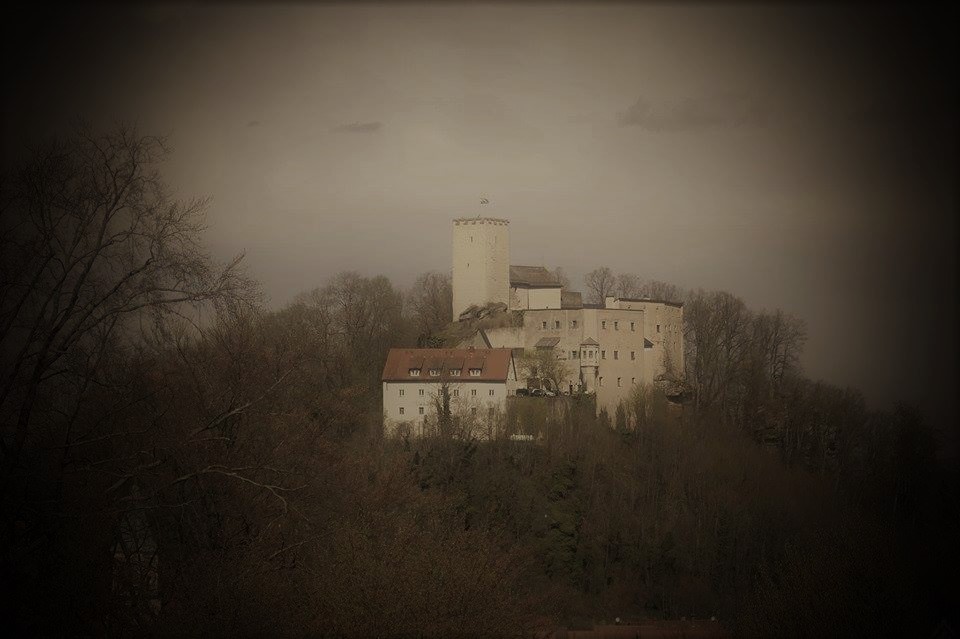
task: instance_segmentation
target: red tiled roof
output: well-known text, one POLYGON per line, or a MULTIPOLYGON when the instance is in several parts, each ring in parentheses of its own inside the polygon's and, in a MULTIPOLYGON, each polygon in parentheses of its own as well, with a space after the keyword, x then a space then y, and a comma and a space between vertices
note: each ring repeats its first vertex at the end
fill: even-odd
POLYGON ((460 370, 459 381, 505 381, 509 375, 512 354, 509 348, 485 349, 390 349, 382 373, 382 381, 424 381, 437 380, 429 375, 429 368, 442 368, 440 379, 451 379, 450 370, 460 370), (478 368, 482 371, 479 376, 471 376, 468 370, 472 368, 478 368), (420 368, 420 376, 410 376, 410 368, 420 368))

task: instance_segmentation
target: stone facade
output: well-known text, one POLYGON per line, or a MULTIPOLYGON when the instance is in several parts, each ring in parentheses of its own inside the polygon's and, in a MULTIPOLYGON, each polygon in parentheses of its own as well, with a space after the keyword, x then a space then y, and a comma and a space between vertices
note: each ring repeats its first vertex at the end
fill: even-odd
POLYGON ((452 246, 453 321, 457 319, 464 310, 473 305, 480 306, 490 303, 509 304, 509 236, 507 220, 479 217, 475 218, 462 218, 454 220, 452 246))
POLYGON ((423 436, 437 420, 437 406, 445 386, 450 396, 450 413, 463 421, 474 422, 481 428, 473 436, 483 436, 484 427, 492 415, 504 415, 506 408, 506 398, 516 392, 518 375, 510 349, 461 348, 457 349, 391 349, 381 377, 385 435, 396 437, 404 427, 414 436, 423 436))
POLYGON ((562 393, 581 390, 596 394, 598 410, 605 409, 612 415, 619 403, 627 399, 636 384, 653 384, 663 379, 680 380, 683 369, 683 309, 680 303, 658 300, 607 297, 602 305, 583 305, 579 293, 562 292, 554 277, 543 267, 509 266, 509 240, 506 220, 477 219, 454 220, 453 320, 466 306, 507 301, 509 309, 523 312, 523 326, 487 329, 482 336, 473 336, 464 343, 497 348, 523 349, 552 348, 557 358, 566 362, 568 375, 559 389, 562 393), (502 278, 505 271, 510 278, 506 281, 502 278))
POLYGON ((495 348, 512 348, 535 349, 542 338, 559 338, 553 347, 557 358, 566 362, 569 374, 560 389, 563 393, 579 390, 581 384, 586 392, 596 393, 598 410, 605 408, 612 414, 619 402, 628 398, 635 384, 654 384, 659 376, 670 374, 665 364, 676 362, 682 372, 682 305, 650 300, 641 303, 610 299, 605 308, 555 309, 529 309, 523 312, 523 326, 488 329, 484 332, 490 345, 495 348))

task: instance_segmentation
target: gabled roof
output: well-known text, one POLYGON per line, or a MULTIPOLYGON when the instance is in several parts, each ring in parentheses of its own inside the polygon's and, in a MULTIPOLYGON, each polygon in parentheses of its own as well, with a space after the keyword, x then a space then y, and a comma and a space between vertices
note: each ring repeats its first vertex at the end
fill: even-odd
POLYGON ((650 340, 645 337, 644 340, 644 347, 647 348, 653 348, 654 344, 650 340))
POLYGON ((509 269, 510 281, 510 285, 514 287, 541 288, 561 288, 562 286, 557 278, 547 269, 541 266, 525 266, 511 265, 509 269))
POLYGON ((581 292, 563 291, 561 293, 561 309, 578 309, 583 308, 582 297, 581 292))
POLYGON ((599 346, 601 344, 594 339, 592 338, 588 338, 581 342, 581 345, 599 346))
POLYGON ((449 371, 453 370, 461 371, 455 379, 467 378, 462 381, 506 381, 509 376, 512 354, 509 348, 486 349, 475 348, 457 349, 395 349, 389 350, 382 374, 382 381, 421 381, 428 382, 439 378, 429 376, 429 368, 441 369, 440 380, 455 378, 449 371), (472 368, 481 370, 480 376, 470 376, 468 371, 472 368), (423 369, 418 376, 410 376, 410 369, 423 369))

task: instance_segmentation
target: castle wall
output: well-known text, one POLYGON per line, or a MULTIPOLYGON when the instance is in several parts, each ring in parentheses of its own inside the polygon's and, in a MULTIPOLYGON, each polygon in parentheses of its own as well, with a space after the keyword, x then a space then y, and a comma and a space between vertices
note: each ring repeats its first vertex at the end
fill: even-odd
POLYGON ((556 348, 558 356, 568 364, 570 374, 562 390, 568 390, 570 385, 577 389, 582 365, 589 363, 584 360, 585 349, 599 351, 595 358, 596 367, 583 367, 584 375, 595 374, 595 379, 585 379, 586 386, 596 391, 598 409, 606 408, 612 415, 618 403, 628 397, 634 385, 651 382, 650 367, 645 365, 644 334, 644 312, 636 310, 606 309, 592 309, 532 310, 524 311, 523 344, 515 344, 531 350, 542 337, 560 337, 556 348), (601 344, 581 349, 581 345, 589 337, 601 344))
POLYGON ((646 379, 644 363, 647 353, 644 348, 644 313, 632 310, 608 309, 589 309, 585 312, 595 315, 596 329, 596 339, 600 344, 600 357, 597 372, 596 389, 598 410, 605 408, 612 418, 619 403, 628 399, 635 386, 650 381, 646 379))
POLYGON ((529 291, 529 297, 528 308, 533 309, 561 309, 561 289, 557 288, 531 288, 529 291))
POLYGON ((608 298, 607 306, 614 305, 622 309, 638 309, 644 311, 645 323, 644 327, 645 335, 653 344, 653 348, 648 350, 653 359, 653 377, 666 373, 669 366, 675 375, 682 376, 684 369, 684 359, 682 334, 683 320, 683 311, 682 306, 649 300, 630 300, 622 299, 611 302, 608 298))
POLYGON ((521 348, 532 351, 540 338, 560 338, 555 348, 557 356, 568 365, 568 375, 560 390, 579 387, 581 368, 585 376, 584 382, 588 389, 596 392, 598 409, 605 408, 612 416, 619 402, 627 399, 636 384, 651 384, 661 372, 653 349, 644 349, 645 326, 649 323, 643 310, 637 309, 531 309, 523 312, 524 322, 523 327, 506 327, 485 330, 492 347, 521 348), (588 337, 598 342, 599 346, 580 347, 588 337), (586 360, 587 350, 596 351, 593 361, 586 360))
POLYGON ((682 367, 682 308, 655 302, 629 303, 629 308, 575 309, 530 309, 523 312, 523 326, 486 329, 487 337, 494 348, 521 348, 532 351, 541 338, 559 337, 555 350, 558 358, 566 362, 569 372, 560 390, 579 387, 581 370, 585 376, 584 382, 589 390, 597 392, 597 409, 606 408, 612 417, 619 402, 627 400, 636 384, 653 384, 656 378, 665 373, 664 368, 670 356, 682 367), (580 347, 587 338, 593 338, 600 346, 580 347), (585 359, 588 350, 596 351, 595 359, 591 362, 585 359), (645 337, 654 345, 645 349, 645 337))
POLYGON ((509 310, 524 310, 530 308, 529 299, 529 289, 522 287, 511 287, 510 292, 510 299, 509 310))
MULTIPOLYGON (((400 382, 382 382, 382 389, 385 435, 394 437, 400 424, 409 423, 413 428, 413 435, 422 436, 425 419, 436 420, 435 400, 439 397, 441 386, 440 381, 402 381, 400 382)), ((506 410, 506 397, 516 391, 516 382, 491 381, 475 382, 466 381, 462 382, 447 382, 451 394, 450 409, 456 415, 471 415, 471 411, 476 407, 478 419, 486 419, 491 408, 500 413, 506 410)))
POLYGON ((452 276, 453 298, 452 319, 456 322, 461 312, 472 305, 483 305, 490 302, 509 304, 509 244, 508 221, 491 218, 463 218, 454 220, 453 233, 453 269, 452 276))
POLYGON ((559 337, 555 350, 558 357, 566 362, 569 370, 561 390, 577 389, 583 373, 585 386, 596 393, 598 409, 606 409, 612 416, 620 402, 627 399, 636 384, 650 384, 670 370, 682 378, 684 363, 682 326, 683 314, 682 306, 661 301, 606 298, 603 308, 562 309, 560 288, 510 287, 508 221, 489 218, 463 218, 454 220, 453 239, 453 320, 469 306, 498 302, 523 311, 523 326, 487 329, 486 334, 493 347, 533 349, 543 337, 559 337), (598 342, 600 346, 580 347, 589 337, 598 342), (596 351, 594 360, 584 362, 584 355, 591 349, 596 351), (651 347, 645 348, 645 337, 651 347))

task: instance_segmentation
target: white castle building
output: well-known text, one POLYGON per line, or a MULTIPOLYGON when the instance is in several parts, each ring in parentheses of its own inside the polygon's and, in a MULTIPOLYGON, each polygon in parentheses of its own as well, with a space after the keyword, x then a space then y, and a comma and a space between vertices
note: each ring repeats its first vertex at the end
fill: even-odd
POLYGON ((602 304, 584 304, 580 293, 564 291, 555 276, 543 267, 509 265, 509 220, 478 217, 454 219, 453 224, 452 319, 464 321, 481 314, 499 309, 521 312, 522 323, 479 330, 458 346, 479 348, 550 349, 558 359, 565 360, 568 374, 559 391, 564 392, 584 391, 597 394, 597 410, 606 408, 611 415, 619 403, 628 398, 635 385, 679 380, 684 369, 683 352, 683 309, 681 303, 660 300, 607 297, 602 304))
POLYGON ((381 376, 385 433, 391 436, 402 435, 404 425, 409 428, 407 434, 418 437, 429 434, 431 426, 436 426, 436 419, 446 391, 451 413, 468 419, 459 422, 472 430, 471 435, 482 438, 497 418, 506 412, 506 397, 516 394, 517 373, 511 349, 464 348, 460 349, 408 349, 394 348, 389 351, 381 376))
POLYGON ((470 335, 450 349, 390 349, 382 374, 384 421, 387 434, 425 435, 435 419, 438 401, 447 392, 451 411, 467 419, 461 421, 477 428, 489 427, 506 411, 507 399, 528 384, 515 357, 526 352, 545 352, 562 361, 567 372, 556 390, 562 393, 586 392, 596 394, 597 411, 606 409, 611 415, 638 385, 678 381, 683 370, 683 309, 680 303, 661 300, 608 297, 600 304, 584 304, 580 293, 565 291, 555 276, 544 267, 509 265, 509 221, 501 219, 479 217, 453 220, 453 320, 464 322, 486 317, 470 335))

